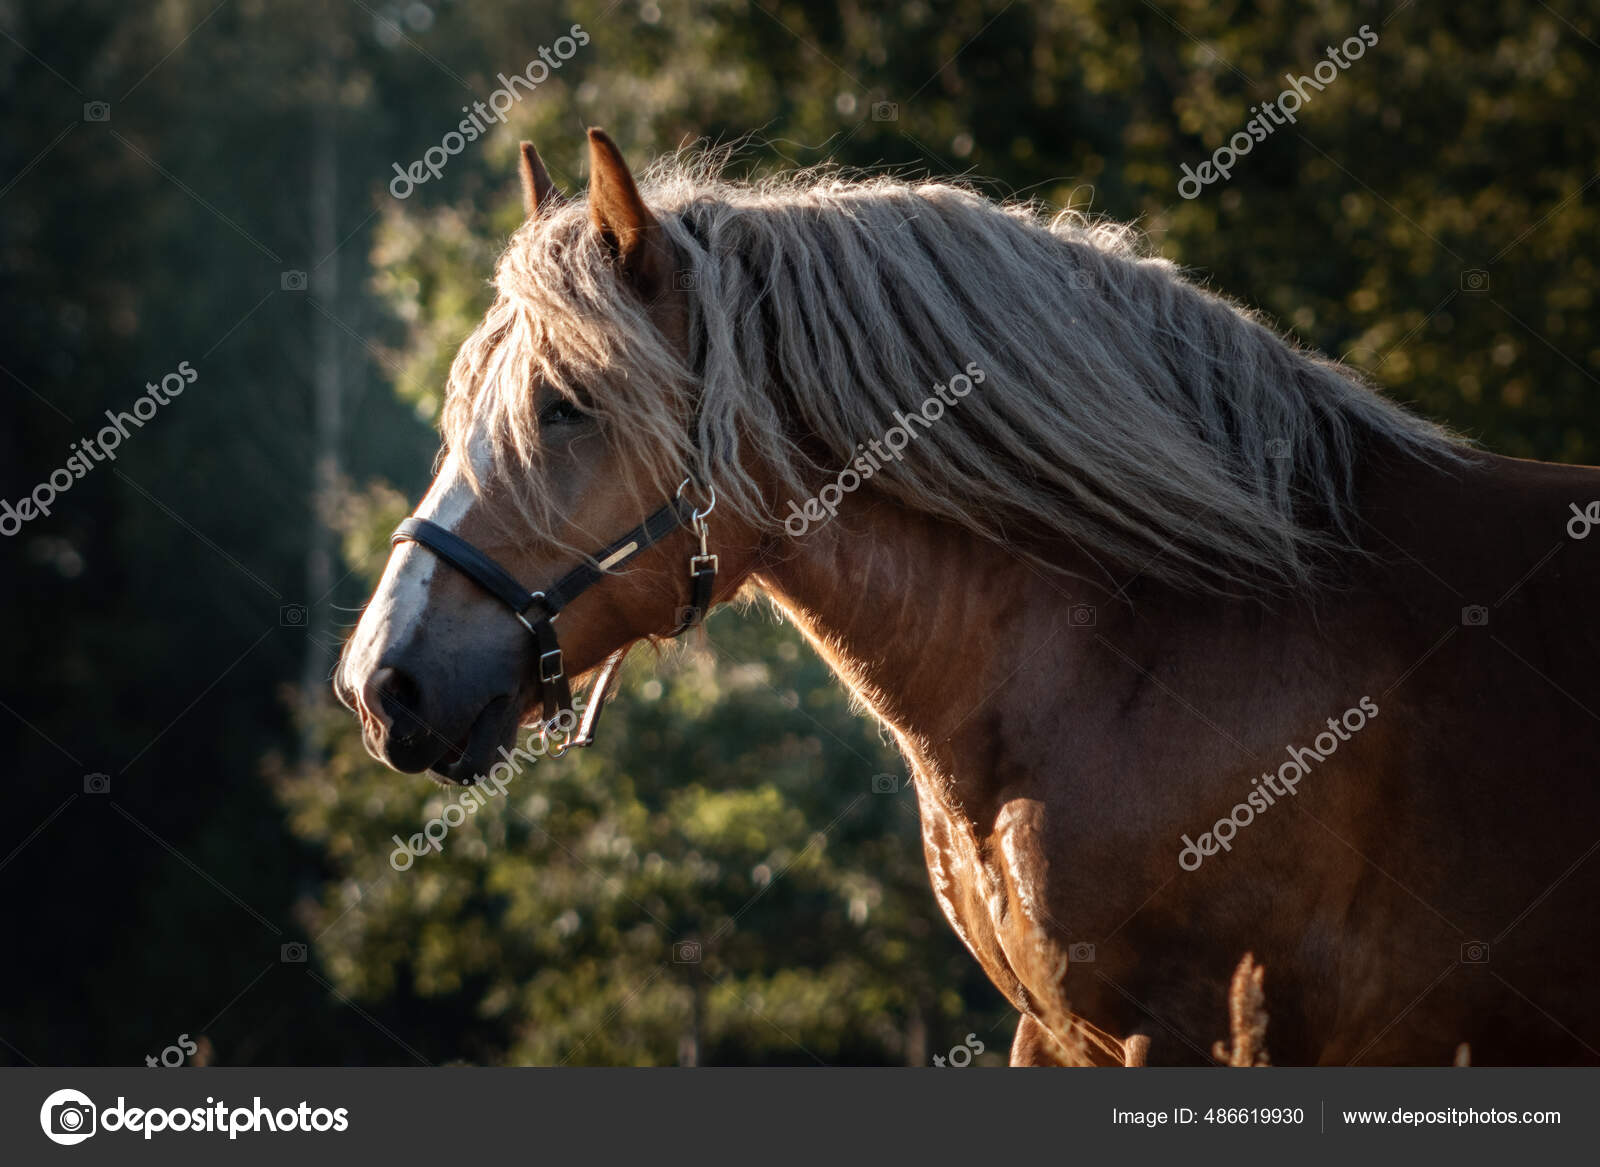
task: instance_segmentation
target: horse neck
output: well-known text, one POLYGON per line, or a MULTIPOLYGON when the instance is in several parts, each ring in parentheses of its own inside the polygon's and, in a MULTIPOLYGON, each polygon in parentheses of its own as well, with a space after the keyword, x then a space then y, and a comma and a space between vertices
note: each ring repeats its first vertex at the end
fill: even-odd
POLYGON ((828 524, 772 549, 754 578, 861 701, 907 743, 946 741, 985 700, 997 694, 1034 644, 1071 618, 1072 604, 1092 600, 1091 589, 1069 577, 1051 579, 1013 553, 954 525, 861 493, 828 524))
POLYGON ((1063 570, 1050 573, 1002 546, 948 522, 917 514, 862 491, 827 525, 771 549, 752 580, 772 598, 858 698, 891 729, 914 763, 987 774, 1002 741, 1011 763, 1047 769, 1058 765, 1064 744, 1113 746, 1135 704, 1148 721, 1158 712, 1172 721, 1148 728, 1153 735, 1193 733, 1194 714, 1185 702, 1155 700, 1156 691, 1218 696, 1255 684, 1246 657, 1270 649, 1280 684, 1257 722, 1205 744, 1236 752, 1241 735, 1275 746, 1286 731, 1324 720, 1323 707, 1344 698, 1317 670, 1295 671, 1318 656, 1310 647, 1322 623, 1343 619, 1344 603, 1330 600, 1321 610, 1270 610, 1253 601, 1192 594, 1129 571, 1114 573, 1072 548, 1051 548, 1049 559, 1063 570))
MULTIPOLYGON (((1112 583, 1094 563, 1058 557, 1067 572, 1045 573, 994 542, 861 491, 847 500, 834 521, 768 549, 754 576, 861 701, 892 729, 914 765, 960 779, 962 804, 977 809, 1005 775, 1059 773, 1066 767, 1085 777, 1075 788, 1105 795, 1148 768, 1150 751, 1188 775, 1237 775, 1370 694, 1395 724, 1417 724, 1440 693, 1463 687, 1445 703, 1468 707, 1482 677, 1469 669, 1406 680, 1464 618, 1463 605, 1501 594, 1520 575, 1518 612, 1552 644, 1561 643, 1561 622, 1585 604, 1590 576, 1545 568, 1571 500, 1600 494, 1600 472, 1474 456, 1460 466, 1439 469, 1408 458, 1381 458, 1363 465, 1358 490, 1366 554, 1351 554, 1335 586, 1263 602, 1205 595, 1122 570, 1112 583), (1472 538, 1447 518, 1470 514, 1472 538)), ((1563 687, 1586 684, 1576 670, 1563 687)))

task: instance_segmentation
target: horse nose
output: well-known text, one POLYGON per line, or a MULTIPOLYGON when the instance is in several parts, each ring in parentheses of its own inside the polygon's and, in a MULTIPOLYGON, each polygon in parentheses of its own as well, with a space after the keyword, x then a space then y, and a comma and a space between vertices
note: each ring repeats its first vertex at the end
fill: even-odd
POLYGON ((332 689, 337 700, 346 708, 357 713, 356 693, 350 685, 345 675, 345 664, 342 659, 332 673, 332 689))
POLYGON ((369 714, 380 722, 386 731, 392 731, 397 723, 406 724, 416 719, 420 698, 420 689, 416 681, 407 673, 395 667, 385 666, 377 669, 367 677, 361 688, 361 703, 369 714))
POLYGON ((420 772, 435 764, 448 747, 448 741, 430 727, 422 713, 425 695, 419 683, 411 673, 400 667, 384 665, 359 681, 356 691, 356 703, 363 725, 363 740, 369 753, 395 770, 406 773, 420 772))

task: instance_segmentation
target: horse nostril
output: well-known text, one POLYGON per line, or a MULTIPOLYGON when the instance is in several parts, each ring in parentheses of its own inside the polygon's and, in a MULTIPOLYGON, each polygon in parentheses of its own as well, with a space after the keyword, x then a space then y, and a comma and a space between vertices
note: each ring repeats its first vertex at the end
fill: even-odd
POLYGON ((416 711, 420 703, 420 690, 416 682, 406 673, 394 667, 381 667, 369 676, 362 688, 362 703, 370 714, 379 720, 386 729, 392 729, 397 722, 416 720, 416 711))

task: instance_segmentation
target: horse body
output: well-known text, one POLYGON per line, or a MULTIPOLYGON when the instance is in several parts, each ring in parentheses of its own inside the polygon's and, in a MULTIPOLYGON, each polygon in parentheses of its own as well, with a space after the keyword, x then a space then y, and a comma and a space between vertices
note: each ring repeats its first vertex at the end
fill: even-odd
MULTIPOLYGON (((1247 952, 1266 970, 1267 1049, 1277 1063, 1448 1063, 1463 1042, 1477 1063, 1600 1062, 1600 934, 1593 905, 1600 888, 1600 629, 1592 603, 1600 543, 1567 533, 1572 510, 1600 499, 1600 472, 1484 456, 1386 402, 1337 365, 1292 348, 1259 322, 1095 225, 1047 223, 948 186, 824 181, 808 188, 741 188, 668 167, 647 205, 610 140, 592 131, 588 206, 567 205, 525 145, 529 220, 501 260, 497 301, 457 359, 443 418, 449 455, 421 512, 538 588, 631 528, 688 474, 722 496, 710 523, 722 602, 749 584, 771 596, 896 739, 913 774, 932 889, 947 919, 1020 1014, 1015 1063, 1204 1062, 1228 1028, 1227 977, 1247 952), (834 486, 829 511, 795 503, 834 486)), ((335 690, 362 718, 369 750, 395 767, 470 782, 541 708, 540 672, 521 624, 473 582, 402 543, 340 661, 335 690)), ((678 627, 692 536, 680 531, 600 582, 562 614, 561 647, 574 677, 631 643, 678 627)))
POLYGON ((1120 1037, 1149 1034, 1152 1062, 1202 1062, 1226 1028, 1226 977, 1246 950, 1267 968, 1271 1052, 1281 1063, 1446 1063, 1462 1041, 1478 1062, 1557 1064, 1595 1059, 1600 1013, 1591 991, 1600 942, 1593 905, 1600 886, 1600 785, 1594 778, 1600 751, 1600 631, 1591 608, 1595 550, 1564 533, 1569 503, 1600 495, 1600 473, 1480 456, 1451 471, 1401 463, 1363 475, 1369 554, 1341 587, 1276 606, 1185 595, 1161 583, 1133 581, 1116 597, 1047 577, 995 544, 883 503, 865 504, 809 537, 800 550, 756 577, 895 734, 914 772, 931 882, 946 916, 996 984, 1026 1017, 1013 1052, 1016 1062, 1121 1061, 1120 1037), (1253 779, 1308 746, 1365 697, 1378 711, 1308 773, 1194 872, 1180 867, 1179 850, 1251 793, 1253 779))

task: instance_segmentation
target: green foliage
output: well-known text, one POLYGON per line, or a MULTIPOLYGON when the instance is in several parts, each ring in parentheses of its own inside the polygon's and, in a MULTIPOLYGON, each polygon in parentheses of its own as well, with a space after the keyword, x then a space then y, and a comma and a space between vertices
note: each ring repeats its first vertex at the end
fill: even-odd
POLYGON ((841 693, 791 633, 758 610, 716 614, 701 645, 633 659, 595 748, 560 759, 534 761, 443 838, 442 849, 390 864, 391 851, 457 800, 459 793, 395 775, 368 759, 347 716, 324 718, 329 762, 276 778, 293 831, 323 849, 333 873, 319 902, 306 907, 302 923, 338 990, 361 1003, 383 1002, 402 985, 424 998, 461 994, 474 1005, 477 1058, 539 1064, 671 1064, 689 1042, 706 1062, 758 1063, 920 1060, 920 1034, 994 1027, 1004 1009, 937 915, 920 858, 913 792, 876 730, 851 714, 841 693), (874 793, 878 774, 896 776, 894 793, 874 793))

